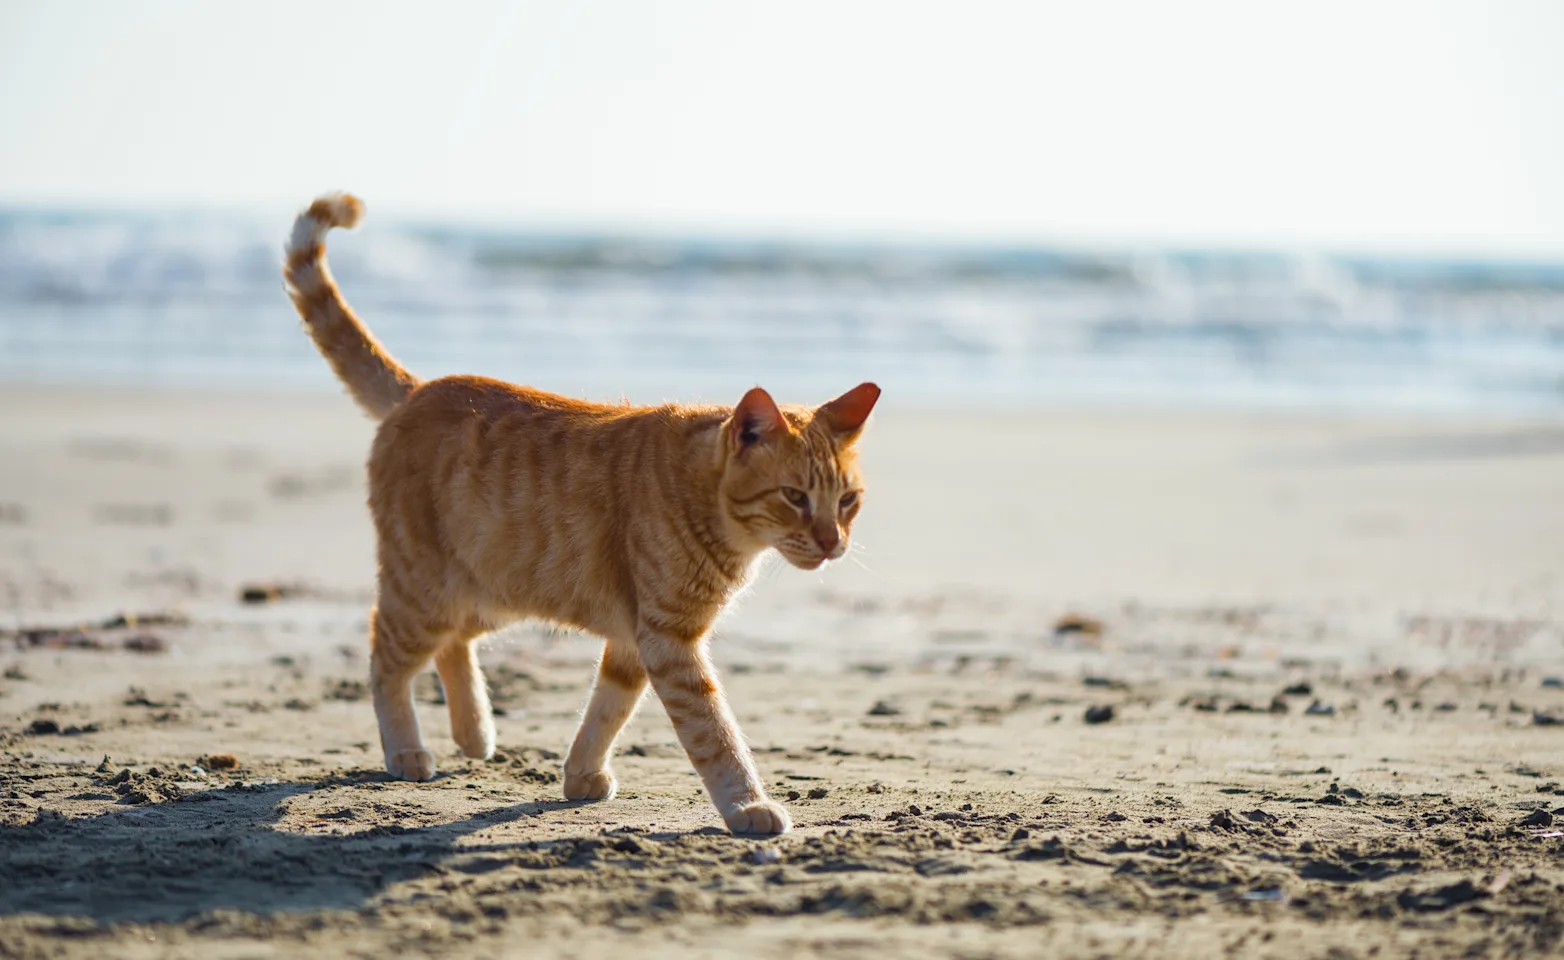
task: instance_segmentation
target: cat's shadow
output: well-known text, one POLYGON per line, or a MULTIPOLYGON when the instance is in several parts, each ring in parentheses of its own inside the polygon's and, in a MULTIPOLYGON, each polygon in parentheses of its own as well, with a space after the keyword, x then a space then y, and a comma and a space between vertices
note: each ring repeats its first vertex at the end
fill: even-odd
MULTIPOLYGON (((262 915, 293 911, 360 908, 392 884, 449 869, 474 873, 490 869, 522 844, 496 843, 456 848, 463 837, 519 819, 575 806, 564 802, 532 802, 491 809, 454 822, 415 827, 381 825, 350 832, 303 833, 279 828, 287 800, 329 787, 331 783, 288 782, 254 787, 208 791, 173 802, 118 808, 93 816, 0 827, 0 916, 31 913, 90 917, 98 921, 177 921, 224 908, 262 915)), ((373 807, 380 795, 354 796, 335 814, 347 824, 359 819, 352 806, 373 807)), ((334 815, 321 814, 326 829, 334 815)))

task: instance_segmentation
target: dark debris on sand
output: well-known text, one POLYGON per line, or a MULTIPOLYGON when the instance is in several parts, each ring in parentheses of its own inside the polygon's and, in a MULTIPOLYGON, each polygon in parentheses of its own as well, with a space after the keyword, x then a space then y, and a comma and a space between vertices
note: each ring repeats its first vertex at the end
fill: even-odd
POLYGON ((182 615, 166 612, 155 612, 147 614, 117 614, 99 622, 64 626, 32 626, 13 629, 0 629, 0 639, 10 639, 17 650, 83 650, 100 651, 119 650, 147 654, 168 652, 169 643, 161 634, 146 632, 149 628, 181 628, 189 625, 189 620, 182 615))

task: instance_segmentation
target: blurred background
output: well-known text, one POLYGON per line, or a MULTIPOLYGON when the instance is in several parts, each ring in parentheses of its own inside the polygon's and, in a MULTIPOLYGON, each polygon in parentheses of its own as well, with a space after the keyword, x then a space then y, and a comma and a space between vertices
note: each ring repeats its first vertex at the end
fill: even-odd
POLYGON ((1564 411, 1564 8, 1557 0, 1449 2, 743 3, 673 0, 656 3, 291 3, 13 3, 0 7, 0 372, 6 382, 337 391, 280 291, 279 252, 293 213, 320 191, 350 188, 370 205, 364 228, 332 239, 331 261, 351 301, 391 349, 420 375, 476 371, 574 394, 729 401, 758 380, 786 400, 817 400, 866 378, 880 381, 891 404, 1256 409, 1514 416, 1564 411))

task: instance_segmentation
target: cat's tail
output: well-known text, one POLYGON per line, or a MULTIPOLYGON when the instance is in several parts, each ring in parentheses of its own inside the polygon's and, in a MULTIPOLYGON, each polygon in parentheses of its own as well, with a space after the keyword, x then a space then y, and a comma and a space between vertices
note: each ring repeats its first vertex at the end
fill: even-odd
POLYGON ((354 228, 363 215, 363 204, 357 197, 344 193, 322 195, 296 218, 287 246, 284 270, 285 287, 314 342, 357 403, 371 416, 381 421, 421 383, 386 351, 348 306, 326 264, 324 238, 332 227, 354 228))

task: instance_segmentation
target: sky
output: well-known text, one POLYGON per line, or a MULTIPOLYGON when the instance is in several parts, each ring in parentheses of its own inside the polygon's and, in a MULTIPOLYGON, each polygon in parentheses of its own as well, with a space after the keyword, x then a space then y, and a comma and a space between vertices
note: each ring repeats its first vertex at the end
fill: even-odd
POLYGON ((0 203, 290 211, 324 189, 351 188, 379 215, 601 230, 1305 248, 1564 257, 1564 3, 1559 0, 1200 0, 1068 3, 674 0, 606 2, 157 2, 0 0, 0 203))

